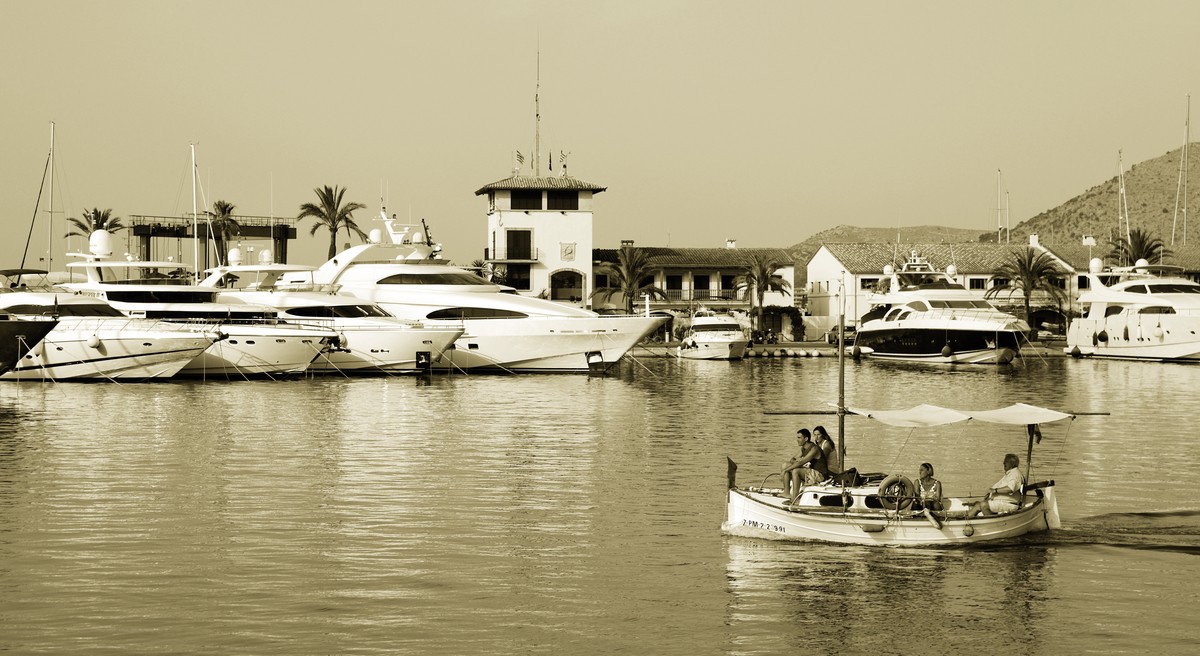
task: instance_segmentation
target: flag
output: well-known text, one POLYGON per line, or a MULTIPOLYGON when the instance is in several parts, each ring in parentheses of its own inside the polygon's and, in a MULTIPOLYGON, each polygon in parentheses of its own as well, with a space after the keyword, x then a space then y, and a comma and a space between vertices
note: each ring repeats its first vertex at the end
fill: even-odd
POLYGON ((523 165, 525 161, 524 155, 518 150, 517 152, 516 150, 516 158, 519 164, 523 165))

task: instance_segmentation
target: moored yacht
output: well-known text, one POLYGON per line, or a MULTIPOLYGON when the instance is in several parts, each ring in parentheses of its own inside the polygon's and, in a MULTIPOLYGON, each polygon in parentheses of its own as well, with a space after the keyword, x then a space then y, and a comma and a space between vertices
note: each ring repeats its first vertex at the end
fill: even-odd
POLYGON ((955 281, 953 266, 946 272, 935 271, 927 260, 914 251, 898 271, 889 264, 884 271, 886 286, 867 299, 873 307, 860 319, 854 348, 855 352, 870 358, 941 363, 1007 363, 1012 361, 1027 338, 1028 324, 1012 315, 998 310, 986 300, 978 297, 955 281))
POLYGON ((233 305, 247 303, 271 307, 289 324, 314 326, 334 330, 338 335, 338 347, 322 353, 308 368, 312 372, 382 371, 395 373, 424 371, 442 358, 446 351, 463 332, 461 326, 426 326, 416 321, 399 319, 373 303, 335 293, 335 286, 318 284, 311 280, 312 266, 267 263, 241 264, 238 249, 230 253, 230 265, 211 269, 199 285, 218 289, 217 301, 233 305), (291 282, 281 286, 280 281, 285 274, 293 276, 291 282))
POLYGON ((180 376, 229 377, 296 375, 306 372, 310 364, 325 350, 334 346, 338 335, 330 329, 288 324, 280 320, 273 308, 244 304, 232 305, 218 302, 216 289, 191 284, 190 267, 169 261, 133 261, 108 259, 107 233, 98 230, 91 238, 92 253, 87 260, 67 264, 69 270, 83 270, 87 282, 62 283, 66 288, 104 300, 127 316, 190 324, 214 324, 221 337, 179 371, 180 376))
POLYGON ((338 292, 380 305, 395 316, 437 326, 460 327, 465 332, 435 367, 446 371, 462 369, 507 372, 584 372, 604 369, 618 361, 627 351, 666 321, 665 317, 602 316, 588 310, 518 294, 438 258, 438 248, 411 227, 397 228, 392 220, 385 220, 391 243, 383 243, 380 231, 373 231, 370 243, 349 248, 317 268, 311 276, 317 283, 338 285, 338 292))
POLYGON ((1100 357, 1147 360, 1193 362, 1200 361, 1200 284, 1182 276, 1182 267, 1166 265, 1151 265, 1141 259, 1134 266, 1105 269, 1100 259, 1093 259, 1089 266, 1089 289, 1081 293, 1079 299, 1083 315, 1071 321, 1068 328, 1066 352, 1077 357, 1100 357))
POLYGON ((738 360, 743 358, 749 343, 744 331, 736 317, 726 313, 718 313, 702 308, 695 312, 677 350, 678 357, 686 359, 738 360))
POLYGON ((214 325, 183 325, 128 317, 101 300, 76 294, 63 288, 44 285, 46 271, 29 269, 1 270, 0 275, 13 282, 0 289, 0 311, 24 318, 54 317, 58 322, 45 338, 15 363, 14 367, 1 378, 10 380, 141 380, 170 378, 209 347, 219 336, 214 325))

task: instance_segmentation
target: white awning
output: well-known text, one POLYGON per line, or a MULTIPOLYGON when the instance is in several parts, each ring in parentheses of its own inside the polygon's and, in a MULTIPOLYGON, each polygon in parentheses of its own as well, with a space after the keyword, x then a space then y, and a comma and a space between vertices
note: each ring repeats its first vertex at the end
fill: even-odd
POLYGON ((1004 408, 978 411, 962 411, 925 404, 905 410, 875 410, 859 408, 847 408, 848 412, 871 418, 889 425, 904 427, 922 427, 944 425, 973 419, 982 422, 1018 425, 1047 423, 1075 417, 1073 415, 1022 403, 1018 403, 1004 408))

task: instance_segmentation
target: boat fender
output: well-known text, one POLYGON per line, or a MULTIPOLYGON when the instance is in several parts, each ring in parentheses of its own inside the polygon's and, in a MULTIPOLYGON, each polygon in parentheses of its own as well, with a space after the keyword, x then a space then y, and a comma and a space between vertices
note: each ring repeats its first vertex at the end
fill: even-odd
POLYGON ((902 475, 892 474, 887 477, 880 483, 877 494, 883 507, 888 510, 906 510, 912 505, 915 488, 911 480, 902 475))
POLYGON ((1161 325, 1157 325, 1153 331, 1154 337, 1161 339, 1163 336, 1163 330, 1161 329, 1161 325))
POLYGON ((1073 358, 1080 358, 1082 355, 1082 353, 1078 346, 1076 346, 1071 349, 1070 354, 1073 358))
POLYGON ((1092 338, 1093 346, 1098 346, 1098 335, 1094 332, 1092 338))
POLYGON ((343 332, 339 332, 337 335, 337 346, 343 349, 348 349, 348 339, 347 335, 343 332))
POLYGON ((950 344, 946 344, 941 350, 942 357, 950 358, 953 355, 953 351, 949 345, 950 344))
POLYGON ((857 361, 861 358, 862 352, 860 347, 854 346, 851 351, 852 358, 857 361))
POLYGON ((1128 325, 1124 326, 1124 331, 1123 336, 1124 340, 1129 341, 1130 338, 1128 325))
POLYGON ((1097 341, 1107 343, 1109 338, 1106 331, 1101 331, 1097 336, 1097 341))
POLYGON ((971 537, 974 533, 974 529, 972 525, 968 524, 963 529, 963 535, 967 537, 971 537))
POLYGON ((87 342, 87 346, 94 349, 100 347, 100 340, 98 336, 93 334, 88 337, 87 342))

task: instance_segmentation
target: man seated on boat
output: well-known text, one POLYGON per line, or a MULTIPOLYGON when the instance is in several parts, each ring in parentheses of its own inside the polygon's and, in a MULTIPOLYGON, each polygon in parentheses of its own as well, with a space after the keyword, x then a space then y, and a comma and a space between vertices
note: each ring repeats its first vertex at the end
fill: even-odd
POLYGON ((825 455, 821 448, 811 440, 811 432, 805 428, 800 428, 797 433, 799 451, 785 463, 782 471, 785 492, 789 495, 789 503, 794 503, 804 485, 815 485, 828 478, 828 473, 825 455))
POLYGON ((1014 454, 1010 453, 1005 455, 1003 465, 1005 472, 1003 477, 989 489, 984 500, 972 503, 966 517, 970 518, 981 514, 985 516, 1004 513, 1012 512, 1018 509, 1025 482, 1024 478, 1019 469, 1019 458, 1014 454))

